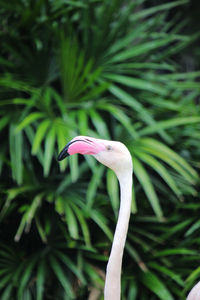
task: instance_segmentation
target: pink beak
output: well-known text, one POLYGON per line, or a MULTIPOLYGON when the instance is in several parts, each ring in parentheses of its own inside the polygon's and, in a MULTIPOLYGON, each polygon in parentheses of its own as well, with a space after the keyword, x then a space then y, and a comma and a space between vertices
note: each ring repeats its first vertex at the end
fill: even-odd
POLYGON ((80 136, 73 139, 68 143, 60 153, 58 157, 58 161, 60 161, 64 159, 66 157, 73 154, 77 153, 85 155, 85 154, 92 155, 99 153, 101 151, 105 150, 105 146, 103 142, 103 141, 104 140, 87 137, 80 136))

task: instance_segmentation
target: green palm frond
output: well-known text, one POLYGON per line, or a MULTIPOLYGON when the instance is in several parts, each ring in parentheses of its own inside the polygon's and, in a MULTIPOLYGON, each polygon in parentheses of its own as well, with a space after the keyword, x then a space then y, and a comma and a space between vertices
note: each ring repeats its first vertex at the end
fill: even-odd
POLYGON ((83 158, 74 155, 58 164, 56 160, 60 150, 76 135, 85 135, 121 141, 126 144, 132 153, 134 166, 133 180, 134 184, 132 211, 126 247, 122 277, 122 300, 129 299, 183 299, 199 277, 199 255, 196 250, 199 246, 199 212, 200 206, 198 202, 200 141, 199 94, 199 55, 198 50, 199 32, 193 28, 192 1, 182 0, 157 3, 153 0, 75 1, 49 1, 12 0, 0 2, 1 34, 0 65, 1 69, 0 84, 0 134, 1 138, 0 157, 0 220, 1 224, 0 239, 0 292, 2 300, 29 299, 88 299, 92 290, 98 289, 100 300, 103 296, 104 276, 119 207, 119 189, 117 179, 112 171, 106 169, 89 156, 83 158))

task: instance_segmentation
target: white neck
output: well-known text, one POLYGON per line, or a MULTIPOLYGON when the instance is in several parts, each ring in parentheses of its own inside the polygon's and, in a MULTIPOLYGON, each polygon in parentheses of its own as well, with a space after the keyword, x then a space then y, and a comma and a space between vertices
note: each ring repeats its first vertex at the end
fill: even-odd
POLYGON ((127 233, 131 210, 132 190, 132 171, 131 171, 118 177, 120 185, 120 191, 121 197, 119 214, 117 224, 115 231, 111 252, 107 266, 105 285, 104 294, 104 300, 120 300, 121 286, 121 276, 122 260, 123 254, 127 233))

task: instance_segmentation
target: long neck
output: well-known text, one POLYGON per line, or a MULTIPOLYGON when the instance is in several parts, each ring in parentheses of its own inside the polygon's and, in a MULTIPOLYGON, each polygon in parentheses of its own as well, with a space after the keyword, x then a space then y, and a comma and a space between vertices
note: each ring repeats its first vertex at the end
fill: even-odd
POLYGON ((131 210, 132 190, 132 173, 131 171, 124 174, 126 176, 118 176, 119 181, 120 185, 120 207, 118 219, 111 251, 109 259, 107 266, 105 286, 104 293, 104 300, 120 300, 121 286, 121 276, 122 260, 123 254, 127 233, 131 210))

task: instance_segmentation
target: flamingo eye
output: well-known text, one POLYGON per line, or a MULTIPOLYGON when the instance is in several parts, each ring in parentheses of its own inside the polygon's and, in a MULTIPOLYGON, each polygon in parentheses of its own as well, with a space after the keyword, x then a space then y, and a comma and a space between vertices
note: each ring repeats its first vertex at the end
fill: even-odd
POLYGON ((112 146, 110 145, 108 145, 107 148, 108 151, 112 150, 112 146))

